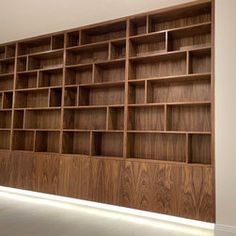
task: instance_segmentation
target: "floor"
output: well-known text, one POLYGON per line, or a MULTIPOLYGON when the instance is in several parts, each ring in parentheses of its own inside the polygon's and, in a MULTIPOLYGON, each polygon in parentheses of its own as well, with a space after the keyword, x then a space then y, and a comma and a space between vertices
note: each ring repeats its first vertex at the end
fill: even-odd
POLYGON ((191 236, 213 236, 213 232, 210 230, 187 227, 180 225, 134 216, 94 208, 55 201, 21 195, 14 193, 9 193, 4 191, 0 191, 0 236, 84 236, 121 236, 191 236))

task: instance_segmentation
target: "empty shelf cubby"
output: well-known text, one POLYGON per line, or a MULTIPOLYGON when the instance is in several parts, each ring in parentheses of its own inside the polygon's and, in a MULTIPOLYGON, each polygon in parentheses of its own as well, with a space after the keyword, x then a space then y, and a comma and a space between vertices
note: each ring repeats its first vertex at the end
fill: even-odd
POLYGON ((72 132, 64 131, 63 134, 63 142, 62 146, 63 148, 62 152, 66 154, 74 154, 89 155, 90 153, 90 132, 72 132))
POLYGON ((123 81, 125 80, 125 61, 121 61, 117 62, 101 63, 95 65, 95 67, 94 82, 97 83, 108 82, 123 81))
POLYGON ((14 73, 15 61, 15 59, 13 58, 9 59, 1 60, 0 63, 0 74, 9 74, 14 73))
POLYGON ((15 43, 13 44, 6 45, 6 58, 10 58, 15 57, 16 51, 16 44, 15 43))
POLYGON ((210 104, 206 103, 207 104, 193 104, 173 105, 167 106, 167 129, 171 131, 193 131, 206 132, 210 132, 211 130, 211 108, 210 104))
POLYGON ((166 34, 164 33, 157 33, 159 34, 154 34, 137 37, 131 38, 130 41, 130 56, 137 56, 150 55, 160 53, 166 51, 166 34))
POLYGON ((10 130, 11 126, 11 121, 12 115, 12 111, 4 111, 0 110, 0 129, 4 129, 9 128, 10 130))
POLYGON ((128 91, 128 103, 131 104, 144 104, 145 102, 145 82, 143 81, 136 81, 134 82, 129 82, 128 91))
POLYGON ((147 17, 145 16, 141 16, 143 17, 140 17, 133 19, 130 20, 130 34, 131 36, 135 35, 146 34, 147 32, 147 17))
POLYGON ((6 57, 6 52, 5 54, 6 47, 4 46, 0 46, 0 59, 5 59, 6 57))
POLYGON ((13 104, 13 92, 4 92, 3 95, 3 109, 11 109, 13 104))
POLYGON ((134 107, 129 107, 128 112, 128 129, 131 130, 155 130, 160 131, 164 130, 164 106, 136 106, 134 107))
POLYGON ((188 148, 189 152, 188 150, 189 155, 188 160, 189 163, 198 164, 211 164, 211 135, 207 134, 189 134, 188 148))
POLYGON ((77 92, 78 88, 76 87, 66 87, 64 93, 64 106, 77 106, 78 104, 78 90, 77 92))
POLYGON ((45 107, 49 107, 49 93, 48 89, 39 89, 41 90, 17 91, 15 94, 16 99, 15 102, 15 108, 30 108, 45 107))
POLYGON ((92 139, 92 155, 95 156, 102 156, 119 157, 123 157, 123 136, 124 136, 122 132, 93 132, 92 139))
POLYGON ((124 107, 109 107, 108 110, 108 129, 111 130, 123 130, 124 128, 124 107))
POLYGON ((57 35, 53 35, 52 38, 52 50, 63 49, 64 47, 64 34, 59 34, 57 35))
POLYGON ((43 38, 31 40, 25 42, 19 43, 18 48, 18 55, 23 55, 36 53, 43 52, 51 50, 51 37, 45 37, 43 38))
POLYGON ((65 109, 64 112, 64 123, 63 125, 64 129, 71 129, 90 130, 105 130, 106 128, 106 123, 107 109, 105 108, 76 108, 74 109, 65 109))
POLYGON ((95 45, 91 46, 81 47, 76 48, 68 49, 66 55, 66 64, 69 65, 86 64, 93 63, 101 61, 105 61, 108 60, 108 43, 104 43, 102 44, 95 45))
POLYGON ((111 60, 116 59, 124 59, 126 54, 126 40, 124 39, 120 40, 117 40, 110 42, 110 49, 109 53, 110 57, 111 60))
POLYGON ((10 149, 10 145, 11 131, 9 130, 0 130, 0 149, 4 150, 8 150, 10 149))
POLYGON ((82 65, 84 66, 79 66, 67 67, 66 70, 65 83, 66 85, 87 84, 92 83, 93 67, 92 65, 82 65))
POLYGON ((165 30, 175 28, 184 27, 196 24, 200 24, 202 23, 211 21, 211 4, 212 3, 209 2, 198 5, 195 8, 191 8, 191 10, 187 7, 183 9, 175 9, 156 14, 151 14, 149 17, 150 20, 149 25, 150 23, 149 31, 152 32, 165 30))
POLYGON ((25 56, 23 57, 21 57, 17 58, 17 72, 22 72, 27 71, 28 67, 27 69, 27 57, 25 56))
POLYGON ((50 91, 50 99, 49 103, 50 107, 61 107, 62 101, 62 88, 51 88, 50 91))
POLYGON ((37 72, 25 72, 23 73, 18 73, 16 77, 16 89, 21 89, 32 88, 36 88, 37 86, 37 72))
POLYGON ((177 102, 188 102, 207 101, 211 101, 211 92, 210 94, 211 88, 210 75, 206 75, 201 77, 193 78, 193 80, 185 78, 185 77, 178 81, 178 79, 168 80, 149 80, 147 84, 147 103, 161 103, 168 102, 166 103, 177 102))
POLYGON ((59 146, 60 136, 60 132, 54 131, 37 131, 36 134, 35 147, 35 151, 38 152, 44 152, 59 153, 59 146))
POLYGON ((13 127, 13 128, 22 129, 24 128, 24 111, 22 110, 15 110, 14 112, 13 127))
POLYGON ((128 158, 148 159, 168 161, 185 162, 186 160, 186 135, 182 134, 176 134, 154 133, 128 133, 128 147, 127 145, 128 153, 128 158))
POLYGON ((13 90, 13 84, 14 76, 13 74, 11 75, 6 75, 0 76, 0 91, 13 90))
POLYGON ((62 68, 55 68, 57 69, 52 69, 41 71, 39 73, 39 87, 45 87, 58 86, 62 86, 63 71, 62 68))
POLYGON ((34 131, 14 131, 13 134, 13 150, 33 151, 34 149, 34 131))
POLYGON ((81 44, 87 44, 100 42, 110 40, 112 39, 123 38, 126 36, 126 21, 121 21, 123 22, 118 22, 109 24, 105 26, 101 25, 101 26, 92 27, 81 31, 81 44))
POLYGON ((25 117, 25 128, 30 129, 60 129, 61 115, 61 110, 59 109, 41 109, 43 110, 38 109, 36 110, 26 110, 25 117))
POLYGON ((79 89, 79 105, 83 106, 96 105, 120 105, 124 104, 124 84, 119 84, 121 85, 115 85, 109 86, 103 87, 105 86, 100 87, 94 86, 81 86, 79 89))
POLYGON ((68 32, 67 35, 67 45, 65 46, 70 47, 78 46, 80 43, 80 31, 71 31, 73 32, 68 32))

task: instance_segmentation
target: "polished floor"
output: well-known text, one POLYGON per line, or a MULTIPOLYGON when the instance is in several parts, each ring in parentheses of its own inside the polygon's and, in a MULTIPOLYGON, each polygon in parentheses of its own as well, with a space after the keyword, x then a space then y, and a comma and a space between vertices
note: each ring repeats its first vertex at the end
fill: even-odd
POLYGON ((202 229, 165 222, 158 220, 149 219, 100 209, 66 203, 21 195, 14 193, 9 193, 4 191, 0 191, 0 236, 95 236, 160 236, 213 236, 213 232, 210 230, 202 229))

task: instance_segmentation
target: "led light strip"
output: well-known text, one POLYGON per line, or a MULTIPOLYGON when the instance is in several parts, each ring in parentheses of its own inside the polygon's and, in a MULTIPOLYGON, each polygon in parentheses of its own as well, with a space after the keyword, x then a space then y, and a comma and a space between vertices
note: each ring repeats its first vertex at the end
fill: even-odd
POLYGON ((190 226, 198 228, 210 230, 214 230, 214 224, 205 222, 187 219, 168 215, 150 212, 139 210, 128 208, 117 206, 90 201, 78 199, 66 197, 55 195, 48 194, 24 190, 13 188, 8 187, 0 186, 0 192, 3 192, 9 194, 14 194, 26 196, 31 197, 36 199, 38 198, 47 200, 56 201, 62 203, 72 204, 82 206, 92 207, 93 208, 122 213, 136 216, 148 218, 150 219, 159 220, 171 223, 179 224, 187 226, 190 226))

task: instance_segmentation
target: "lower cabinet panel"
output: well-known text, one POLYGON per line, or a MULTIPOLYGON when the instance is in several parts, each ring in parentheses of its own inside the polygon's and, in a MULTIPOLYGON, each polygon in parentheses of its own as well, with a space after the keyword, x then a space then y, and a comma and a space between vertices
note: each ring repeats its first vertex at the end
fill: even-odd
POLYGON ((165 164, 136 160, 120 160, 105 158, 92 158, 83 156, 52 154, 48 154, 14 151, 0 151, 0 185, 41 192, 55 194, 94 201, 138 209, 161 213, 209 222, 215 222, 215 201, 214 178, 214 171, 213 167, 205 166, 190 166, 183 164, 165 164))

